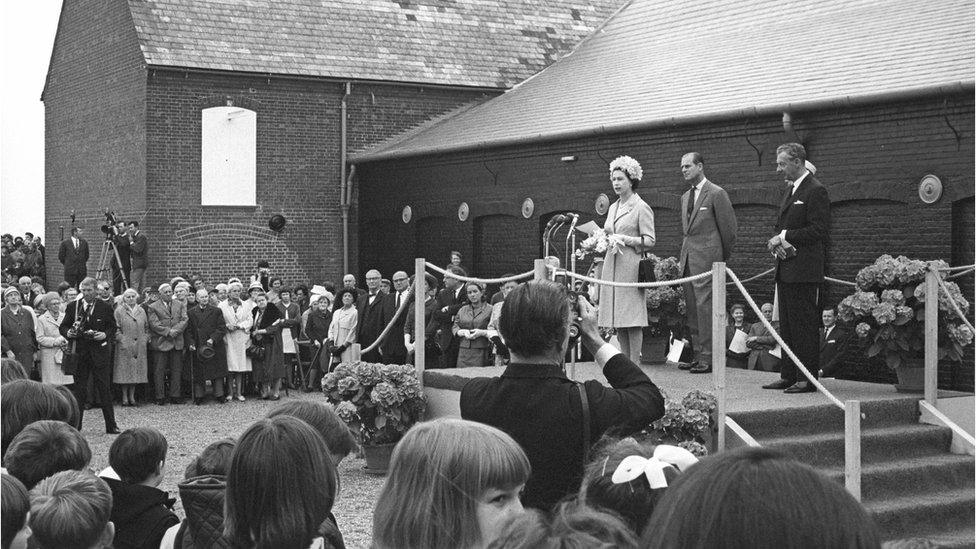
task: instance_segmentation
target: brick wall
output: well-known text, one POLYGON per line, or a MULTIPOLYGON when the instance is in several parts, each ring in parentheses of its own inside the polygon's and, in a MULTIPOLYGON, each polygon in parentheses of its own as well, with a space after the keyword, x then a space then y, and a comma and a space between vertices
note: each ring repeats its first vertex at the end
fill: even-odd
MULTIPOLYGON (((782 142, 799 139, 807 146, 810 158, 818 167, 817 177, 830 189, 832 203, 831 245, 828 250, 829 276, 852 281, 858 270, 884 252, 926 260, 940 258, 972 262, 974 170, 973 98, 956 96, 867 107, 794 113, 795 135, 785 135, 778 117, 667 129, 581 140, 374 163, 358 166, 365 225, 385 220, 397 223, 402 206, 411 204, 415 218, 401 228, 435 235, 461 249, 474 248, 476 275, 493 276, 511 268, 512 258, 533 258, 540 250, 541 219, 553 212, 577 209, 586 213, 581 220, 602 221, 592 206, 599 193, 611 194, 606 166, 616 155, 629 154, 642 162, 646 179, 639 191, 656 212, 657 255, 677 255, 681 243, 678 197, 686 189, 678 168, 681 154, 696 149, 705 155, 707 176, 730 192, 741 228, 730 267, 743 278, 773 266, 763 244, 771 235, 784 183, 775 173, 775 147, 782 142), (934 205, 922 204, 917 195, 917 184, 928 172, 940 176, 946 195, 934 205), (461 200, 470 204, 470 219, 465 223, 433 221, 429 218, 456 220, 456 209, 461 200), (532 197, 536 206, 532 221, 524 222, 519 213, 523 198, 532 197), (560 162, 564 155, 577 155, 575 163, 560 162), (960 141, 946 123, 947 118, 960 133, 960 141)), ((442 262, 444 245, 419 240, 416 246, 383 250, 383 263, 393 266, 411 266, 414 255, 431 255, 442 262)), ((758 302, 772 298, 772 283, 769 277, 746 284, 758 302)), ((968 361, 955 376, 955 387, 973 389, 973 363, 968 361)), ((845 287, 828 286, 829 301, 837 302, 849 292, 845 287)), ((361 262, 379 261, 375 247, 360 247, 361 262)), ((888 371, 864 369, 865 378, 887 378, 888 371)), ((517 271, 532 267, 528 259, 517 271)))
POLYGON ((102 237, 98 229, 104 222, 103 209, 113 209, 126 218, 145 209, 145 70, 130 15, 124 3, 110 0, 66 0, 63 5, 43 98, 45 109, 45 220, 44 235, 47 252, 49 285, 54 286, 63 279, 63 269, 57 258, 62 226, 65 238, 70 234, 72 209, 76 214, 76 223, 84 230, 93 250, 88 273, 95 274, 102 237))

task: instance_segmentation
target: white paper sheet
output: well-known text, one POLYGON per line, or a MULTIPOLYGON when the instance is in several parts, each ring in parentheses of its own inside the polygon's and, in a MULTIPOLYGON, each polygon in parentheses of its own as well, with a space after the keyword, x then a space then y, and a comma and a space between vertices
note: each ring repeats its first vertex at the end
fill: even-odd
POLYGON ((593 221, 589 221, 581 225, 576 226, 576 230, 577 230, 587 235, 591 235, 593 231, 601 227, 593 221))
POLYGON ((770 354, 778 358, 782 358, 782 351, 781 347, 778 343, 773 349, 769 351, 770 354))
POLYGON ((750 351, 746 344, 747 335, 743 330, 736 329, 734 333, 733 337, 729 346, 729 350, 735 353, 746 353, 750 351))
POLYGON ((679 362, 682 353, 684 348, 685 342, 682 338, 678 340, 674 340, 672 343, 666 358, 667 362, 679 362))

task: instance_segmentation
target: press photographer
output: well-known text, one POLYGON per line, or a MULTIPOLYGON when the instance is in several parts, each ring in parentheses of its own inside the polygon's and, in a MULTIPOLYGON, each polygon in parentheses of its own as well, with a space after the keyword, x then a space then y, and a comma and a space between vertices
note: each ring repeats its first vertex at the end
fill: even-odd
POLYGON ((578 491, 589 447, 610 429, 620 434, 635 432, 664 415, 664 399, 655 384, 628 358, 602 339, 597 326, 598 311, 585 299, 578 297, 578 313, 571 313, 570 294, 564 287, 548 281, 527 283, 513 289, 505 299, 498 328, 511 353, 511 362, 499 378, 474 378, 463 387, 460 400, 462 418, 492 425, 511 435, 524 448, 532 467, 532 474, 525 486, 523 505, 548 511, 560 499, 578 491), (564 363, 572 326, 577 322, 584 347, 593 353, 611 387, 594 380, 579 384, 565 376, 564 363))

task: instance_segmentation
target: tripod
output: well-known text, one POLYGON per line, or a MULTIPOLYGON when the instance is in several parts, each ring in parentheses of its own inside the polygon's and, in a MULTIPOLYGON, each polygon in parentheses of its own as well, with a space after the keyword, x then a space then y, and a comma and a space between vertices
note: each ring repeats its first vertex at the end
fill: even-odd
POLYGON ((102 280, 104 276, 111 284, 112 280, 111 276, 106 276, 106 271, 111 271, 111 261, 113 257, 120 276, 122 280, 122 291, 125 291, 129 286, 117 247, 113 239, 113 235, 108 234, 102 244, 98 268, 96 272, 96 280, 102 280))

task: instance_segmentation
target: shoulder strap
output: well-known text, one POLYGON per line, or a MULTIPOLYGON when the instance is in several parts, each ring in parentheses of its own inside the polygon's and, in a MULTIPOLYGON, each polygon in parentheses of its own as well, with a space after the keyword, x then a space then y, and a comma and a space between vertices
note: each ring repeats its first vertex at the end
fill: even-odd
POLYGON ((588 399, 584 384, 576 381, 576 385, 579 392, 583 417, 582 420, 583 447, 583 460, 584 466, 589 462, 589 456, 591 435, 590 414, 588 399))

